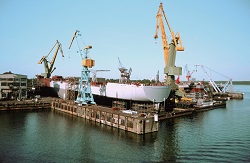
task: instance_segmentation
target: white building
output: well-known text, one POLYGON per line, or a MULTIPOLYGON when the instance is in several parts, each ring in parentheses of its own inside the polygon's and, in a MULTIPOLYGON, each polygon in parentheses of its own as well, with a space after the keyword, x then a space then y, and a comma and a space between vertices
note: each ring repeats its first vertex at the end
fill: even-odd
POLYGON ((27 75, 15 74, 11 72, 6 72, 2 74, 0 74, 0 99, 18 99, 27 98, 27 75))

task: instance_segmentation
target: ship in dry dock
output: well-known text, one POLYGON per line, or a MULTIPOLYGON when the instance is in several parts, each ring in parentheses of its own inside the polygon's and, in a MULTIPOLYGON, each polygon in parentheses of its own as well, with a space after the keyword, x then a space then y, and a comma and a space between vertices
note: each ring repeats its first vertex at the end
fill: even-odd
MULTIPOLYGON (((122 100, 128 100, 130 101, 158 103, 162 102, 167 99, 170 93, 171 89, 169 86, 167 86, 160 82, 154 85, 148 85, 136 83, 129 82, 130 72, 128 76, 127 69, 124 68, 121 72, 121 77, 119 83, 105 82, 105 79, 101 78, 102 79, 93 79, 91 85, 92 94, 97 102, 99 98, 103 101, 122 100)), ((78 89, 78 78, 65 78, 65 79, 61 76, 53 76, 51 81, 49 87, 53 88, 54 92, 57 92, 58 96, 63 99, 67 99, 70 91, 73 92, 73 96, 75 95, 78 89)))
MULTIPOLYGON (((52 88, 57 93, 60 98, 65 99, 69 98, 71 96, 69 94, 75 95, 75 92, 78 91, 77 97, 80 97, 82 103, 86 103, 82 97, 91 97, 91 103, 95 103, 92 100, 92 96, 96 97, 95 101, 109 101, 114 99, 119 100, 123 100, 144 102, 159 103, 164 102, 170 95, 174 96, 177 87, 175 83, 175 75, 181 75, 182 68, 175 65, 176 53, 178 51, 184 51, 184 46, 183 48, 182 43, 179 32, 175 36, 167 20, 161 3, 156 17, 157 21, 156 28, 156 33, 154 37, 156 40, 158 37, 158 31, 161 31, 163 45, 164 59, 165 64, 164 73, 166 76, 166 83, 158 83, 155 85, 147 85, 135 83, 131 83, 129 80, 131 71, 121 66, 118 68, 121 73, 120 83, 101 82, 97 82, 90 84, 89 74, 90 70, 87 69, 94 67, 94 60, 88 57, 88 51, 85 47, 82 51, 87 50, 85 54, 81 54, 82 49, 79 49, 82 59, 82 74, 78 84, 77 85, 77 81, 71 82, 64 80, 62 77, 58 78, 50 79, 51 74, 54 69, 52 68, 58 51, 61 47, 58 45, 56 52, 49 67, 47 64, 47 55, 41 59, 45 65, 45 71, 44 78, 39 76, 40 81, 46 83, 45 86, 52 88), (163 23, 163 14, 165 19, 172 37, 170 45, 167 41, 163 23)), ((73 41, 79 36, 81 36, 77 30, 73 35, 69 48, 71 47, 73 41)))

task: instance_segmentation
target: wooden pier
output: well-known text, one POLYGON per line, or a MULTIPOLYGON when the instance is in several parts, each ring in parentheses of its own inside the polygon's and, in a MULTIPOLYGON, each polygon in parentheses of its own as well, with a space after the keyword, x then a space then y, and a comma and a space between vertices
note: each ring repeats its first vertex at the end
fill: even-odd
POLYGON ((152 115, 152 114, 145 115, 147 114, 134 114, 132 111, 131 114, 123 112, 124 111, 118 110, 112 110, 111 108, 100 106, 95 105, 85 106, 80 106, 76 104, 73 102, 67 102, 60 100, 54 100, 51 104, 51 108, 58 111, 64 112, 70 114, 90 120, 102 124, 110 126, 127 131, 138 134, 144 134, 158 131, 158 115, 156 114, 152 115))

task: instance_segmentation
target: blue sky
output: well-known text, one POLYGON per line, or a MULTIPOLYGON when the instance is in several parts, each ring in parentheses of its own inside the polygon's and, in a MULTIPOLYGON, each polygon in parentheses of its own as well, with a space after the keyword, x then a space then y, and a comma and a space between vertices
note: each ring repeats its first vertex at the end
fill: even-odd
MULTIPOLYGON (((187 63, 190 72, 195 69, 194 65, 201 64, 235 80, 250 80, 250 54, 249 50, 250 44, 250 0, 208 0, 204 1, 190 0, 166 0, 162 1, 156 0, 84 0, 56 1, 46 0, 40 1, 26 0, 22 1, 16 0, 0 0, 0 42, 1 48, 0 73, 8 71, 21 74, 26 74, 29 78, 33 78, 37 74, 41 74, 44 70, 43 65, 36 64, 42 56, 47 55, 57 39, 62 43, 64 54, 65 55, 63 59, 59 52, 55 64, 56 69, 52 75, 73 76, 80 76, 81 68, 81 60, 75 41, 70 51, 68 47, 75 30, 80 30, 83 39, 86 45, 92 45, 93 48, 90 53, 91 58, 95 60, 96 66, 92 69, 99 70, 111 70, 108 72, 101 72, 97 74, 98 77, 115 78, 119 78, 118 64, 118 56, 124 66, 133 69, 131 79, 152 79, 160 70, 160 79, 164 79, 163 68, 164 70, 163 51, 160 36, 156 44, 154 39, 156 24, 156 15, 160 2, 162 2, 166 14, 173 31, 180 33, 185 51, 177 53, 176 66, 183 66, 183 74, 180 80, 186 80, 184 68, 187 63)), ((207 79, 205 73, 199 68, 191 75, 198 80, 207 79)), ((208 72, 214 80, 227 80, 226 78, 211 71, 208 72)), ((169 32, 165 24, 167 36, 170 37, 169 32)), ((53 56, 53 51, 49 58, 53 56)))

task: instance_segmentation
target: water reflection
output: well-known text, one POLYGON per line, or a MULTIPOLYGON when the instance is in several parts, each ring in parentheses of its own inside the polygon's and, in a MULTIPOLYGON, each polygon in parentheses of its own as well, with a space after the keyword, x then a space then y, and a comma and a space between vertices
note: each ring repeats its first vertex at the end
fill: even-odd
POLYGON ((242 101, 236 100, 232 101, 228 101, 226 109, 216 109, 170 120, 159 122, 159 131, 154 133, 139 135, 74 116, 64 113, 51 111, 41 112, 18 112, 0 113, 0 162, 37 162, 245 162, 249 162, 250 144, 250 134, 249 103, 250 93, 246 93, 246 98, 242 101))
MULTIPOLYGON (((55 111, 54 113, 74 122, 73 124, 77 124, 75 122, 82 123, 80 124, 84 126, 85 133, 84 134, 95 131, 100 132, 99 134, 104 134, 108 136, 112 136, 116 137, 121 140, 132 142, 134 144, 141 146, 145 145, 148 143, 152 143, 156 141, 157 137, 157 132, 141 135, 139 135, 129 132, 113 127, 102 124, 98 122, 96 122, 79 117, 71 115, 61 112, 55 111)), ((70 129, 74 130, 73 128, 70 129)))

